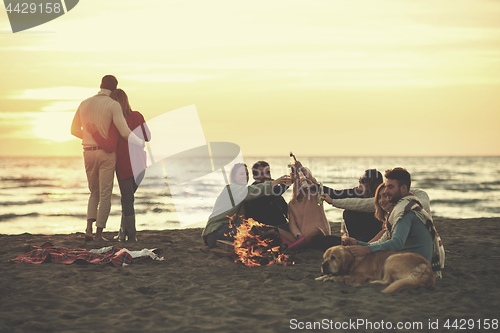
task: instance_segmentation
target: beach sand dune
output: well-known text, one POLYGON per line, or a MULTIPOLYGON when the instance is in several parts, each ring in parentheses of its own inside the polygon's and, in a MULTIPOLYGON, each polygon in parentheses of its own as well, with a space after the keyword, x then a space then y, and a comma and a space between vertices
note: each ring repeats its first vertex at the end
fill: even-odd
MULTIPOLYGON (((444 243, 447 255, 444 279, 438 279, 434 287, 403 291, 393 295, 380 294, 384 286, 370 285, 356 288, 341 284, 314 281, 320 274, 322 251, 308 250, 293 255, 296 263, 292 266, 247 267, 233 263, 229 257, 208 251, 201 240, 201 229, 142 231, 138 233, 138 243, 125 246, 136 251, 145 248, 162 248, 165 260, 135 259, 129 266, 118 268, 108 265, 75 264, 69 265, 47 263, 39 265, 13 263, 9 261, 26 251, 30 245, 40 246, 47 241, 58 247, 87 248, 100 247, 94 243, 84 244, 83 234, 55 235, 0 235, 0 332, 279 332, 300 331, 299 328, 334 328, 344 324, 345 332, 386 331, 390 323, 395 331, 399 322, 416 332, 452 332, 458 329, 444 327, 447 320, 460 326, 466 320, 472 320, 464 328, 470 331, 479 331, 488 320, 500 319, 498 278, 500 274, 499 219, 469 219, 459 220, 437 219, 435 223, 444 243), (353 330, 352 322, 361 324, 353 330)), ((123 246, 118 241, 106 245, 123 246)), ((106 237, 112 238, 116 233, 106 233, 106 237)))

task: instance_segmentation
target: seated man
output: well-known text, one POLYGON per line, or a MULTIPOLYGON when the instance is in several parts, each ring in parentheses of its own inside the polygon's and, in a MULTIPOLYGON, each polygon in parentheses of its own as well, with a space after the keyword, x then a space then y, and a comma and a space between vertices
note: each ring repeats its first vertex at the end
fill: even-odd
POLYGON ((385 194, 390 203, 395 205, 390 212, 387 221, 386 233, 378 240, 370 243, 361 242, 351 238, 347 239, 350 245, 349 250, 356 256, 361 256, 373 252, 383 251, 387 250, 416 253, 421 255, 429 261, 440 277, 440 272, 444 265, 444 249, 432 221, 432 217, 427 212, 423 203, 415 196, 410 191, 411 181, 411 177, 407 170, 402 168, 397 168, 386 171, 385 194))
POLYGON ((323 188, 325 195, 323 199, 338 208, 345 209, 343 213, 343 218, 350 236, 359 240, 367 242, 377 235, 382 230, 382 223, 376 219, 373 213, 374 211, 373 197, 376 189, 383 181, 381 173, 375 169, 369 169, 360 177, 358 187, 349 189, 335 190, 325 186, 323 188), (368 202, 371 210, 367 210, 359 204, 364 202, 368 202), (368 200, 360 200, 365 198, 368 200))
MULTIPOLYGON (((271 195, 258 198, 254 200, 245 202, 246 217, 251 218, 258 222, 266 225, 275 226, 281 229, 289 230, 287 217, 288 213, 288 206, 282 195, 287 190, 289 185, 278 184, 271 188, 271 195)), ((269 164, 265 161, 257 161, 252 167, 252 172, 254 180, 253 185, 264 183, 266 181, 272 181, 269 164)))

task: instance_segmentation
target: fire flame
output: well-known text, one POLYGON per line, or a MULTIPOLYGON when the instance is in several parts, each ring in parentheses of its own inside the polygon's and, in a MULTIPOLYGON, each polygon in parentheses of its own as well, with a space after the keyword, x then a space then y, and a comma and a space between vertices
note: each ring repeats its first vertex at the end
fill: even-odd
POLYGON ((295 263, 290 260, 288 256, 282 253, 282 245, 277 236, 273 237, 263 237, 262 230, 272 230, 272 229, 250 218, 246 220, 237 228, 234 238, 234 252, 236 256, 235 262, 240 262, 249 267, 258 266, 266 266, 274 264, 279 265, 292 265, 295 263))

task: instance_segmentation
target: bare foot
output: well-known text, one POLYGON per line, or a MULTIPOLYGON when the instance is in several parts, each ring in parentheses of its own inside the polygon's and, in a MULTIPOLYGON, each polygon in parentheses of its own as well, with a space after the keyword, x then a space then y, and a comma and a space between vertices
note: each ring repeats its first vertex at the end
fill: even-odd
POLYGON ((107 239, 103 237, 103 228, 97 227, 97 229, 94 240, 97 241, 101 242, 105 242, 109 241, 107 239))
POLYGON ((95 239, 93 239, 92 230, 93 222, 96 220, 92 219, 88 219, 87 222, 87 226, 85 236, 85 242, 91 241, 95 239))
POLYGON ((92 232, 92 228, 88 228, 86 229, 85 238, 85 242, 93 241, 94 240, 92 232))

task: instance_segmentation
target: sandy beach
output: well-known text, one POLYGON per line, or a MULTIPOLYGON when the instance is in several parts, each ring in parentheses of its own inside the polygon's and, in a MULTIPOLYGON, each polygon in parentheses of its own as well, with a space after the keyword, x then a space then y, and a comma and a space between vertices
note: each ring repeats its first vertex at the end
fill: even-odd
MULTIPOLYGON (((444 277, 431 288, 403 291, 394 295, 381 294, 382 286, 370 285, 356 288, 331 282, 322 283, 314 280, 320 275, 322 252, 318 250, 308 250, 294 254, 295 266, 248 267, 235 263, 227 256, 207 250, 201 239, 201 229, 142 231, 138 233, 138 243, 124 246, 132 250, 163 248, 164 261, 136 258, 129 266, 117 268, 110 265, 74 264, 69 265, 48 263, 33 265, 9 262, 30 248, 49 242, 59 247, 92 249, 103 246, 94 242, 85 244, 82 233, 59 235, 0 235, 0 332, 251 332, 334 331, 356 332, 389 331, 431 332, 476 331, 498 331, 500 258, 500 218, 490 219, 436 219, 436 227, 443 240, 447 256, 444 277)), ((106 244, 122 248, 122 243, 112 241, 106 244)), ((112 238, 117 232, 108 232, 105 237, 112 238)), ((337 224, 332 224, 336 233, 337 224)))

